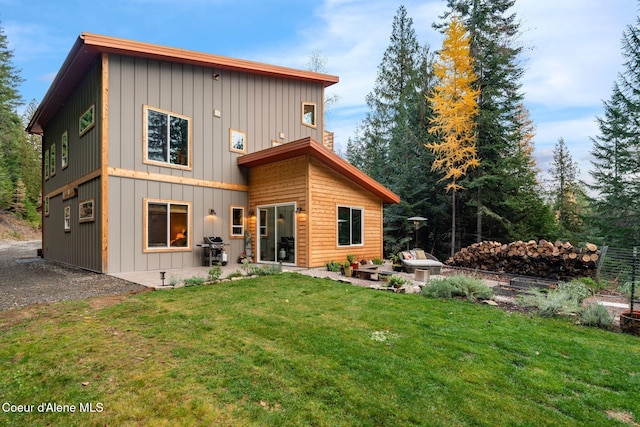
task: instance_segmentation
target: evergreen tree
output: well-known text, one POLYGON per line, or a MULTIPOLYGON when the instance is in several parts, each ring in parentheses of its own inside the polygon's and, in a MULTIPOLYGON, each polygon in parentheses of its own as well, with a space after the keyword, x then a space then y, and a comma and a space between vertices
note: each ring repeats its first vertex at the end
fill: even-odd
POLYGON ((469 50, 469 38, 464 27, 457 17, 453 17, 446 31, 442 49, 434 68, 435 75, 438 81, 428 99, 433 105, 434 114, 429 132, 438 135, 438 141, 425 145, 433 151, 436 157, 431 169, 444 172, 443 181, 448 181, 446 188, 452 195, 451 256, 455 253, 456 223, 456 193, 463 188, 458 182, 466 175, 468 170, 479 165, 475 143, 476 137, 475 130, 476 126, 475 117, 478 112, 477 98, 480 92, 474 86, 476 79, 469 50))
POLYGON ((640 74, 636 71, 635 81, 630 67, 634 61, 639 61, 638 48, 630 49, 629 40, 639 29, 630 27, 625 34, 624 54, 629 57, 625 65, 627 69, 627 78, 620 76, 620 83, 614 84, 613 93, 609 101, 604 102, 604 118, 597 118, 600 135, 592 138, 593 146, 591 153, 593 157, 591 174, 594 183, 587 186, 598 194, 591 200, 592 214, 589 221, 603 243, 615 246, 628 247, 640 245, 640 190, 638 182, 640 178, 640 143, 638 136, 640 129, 640 100, 634 87, 640 87, 640 74))
POLYGON ((577 164, 573 160, 563 138, 560 138, 556 144, 553 151, 553 162, 549 171, 551 176, 554 180, 552 186, 554 209, 556 216, 556 220, 561 228, 570 234, 564 237, 571 239, 574 233, 580 232, 582 227, 578 203, 579 193, 582 193, 577 177, 578 173, 577 164))
POLYGON ((616 246, 628 247, 640 245, 640 141, 638 137, 640 130, 640 18, 636 18, 635 25, 629 25, 623 33, 622 50, 624 58, 623 70, 613 88, 611 99, 604 103, 604 118, 597 118, 600 134, 592 139, 594 146, 591 152, 594 159, 592 163, 594 169, 590 173, 594 181, 590 188, 597 193, 592 203, 593 214, 590 221, 598 228, 600 236, 605 243, 616 246))
MULTIPOLYGON (((385 206, 385 251, 390 252, 405 248, 412 240, 411 226, 406 218, 416 215, 431 217, 432 212, 442 208, 434 202, 435 176, 425 165, 430 163, 434 157, 425 149, 424 144, 428 139, 425 125, 430 112, 425 96, 432 82, 431 56, 428 47, 421 48, 417 40, 412 21, 404 6, 400 6, 394 18, 390 43, 385 51, 379 67, 375 87, 366 99, 369 111, 357 131, 356 136, 347 143, 346 157, 350 162, 401 196, 401 204, 385 206)), ((421 242, 428 245, 426 237, 432 235, 436 220, 420 228, 421 242)), ((432 248, 435 241, 430 241, 432 248)))
MULTIPOLYGON (((0 26, 0 210, 14 210, 17 215, 37 222, 39 218, 34 207, 38 204, 41 188, 40 149, 39 138, 33 138, 27 135, 24 129, 26 125, 16 111, 17 107, 23 103, 18 91, 18 87, 23 80, 12 64, 13 52, 9 50, 6 35, 0 26)), ((28 111, 30 115, 36 110, 33 102, 28 111)))
POLYGON ((15 112, 18 107, 22 104, 22 100, 18 90, 19 85, 24 81, 20 76, 19 71, 15 69, 12 63, 13 57, 13 51, 8 49, 8 41, 6 35, 2 26, 0 24, 0 113, 3 115, 10 112, 15 112))
MULTIPOLYGON (((42 137, 36 134, 30 135, 25 132, 24 139, 20 145, 20 150, 21 178, 27 189, 27 198, 32 205, 39 205, 42 189, 41 169, 42 137)), ((31 100, 22 116, 22 128, 25 129, 36 111, 38 103, 34 100, 31 100)))
MULTIPOLYGON (((530 190, 524 183, 522 179, 536 175, 527 172, 517 176, 514 172, 532 168, 526 155, 522 157, 521 144, 522 136, 518 113, 523 97, 521 89, 522 67, 518 58, 522 50, 516 41, 519 34, 519 24, 515 15, 508 12, 516 0, 447 0, 450 11, 441 18, 447 18, 451 13, 460 15, 471 36, 471 53, 475 60, 475 72, 478 78, 480 112, 477 117, 477 149, 481 164, 462 184, 469 189, 462 202, 466 208, 466 216, 463 226, 467 234, 466 241, 490 239, 499 240, 511 240, 519 237, 514 235, 514 219, 521 216, 520 209, 532 200, 530 190)), ((544 211, 540 205, 534 209, 544 211)), ((523 220, 529 220, 526 215, 523 220)))

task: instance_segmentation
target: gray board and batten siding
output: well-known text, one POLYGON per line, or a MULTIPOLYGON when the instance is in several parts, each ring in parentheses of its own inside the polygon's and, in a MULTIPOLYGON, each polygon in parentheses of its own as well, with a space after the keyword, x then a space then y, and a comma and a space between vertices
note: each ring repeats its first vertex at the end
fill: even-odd
MULTIPOLYGON (((197 66, 116 55, 109 56, 109 167, 178 177, 202 181, 244 186, 248 185, 248 172, 236 164, 239 154, 229 151, 229 133, 232 128, 246 133, 247 153, 271 147, 272 140, 283 142, 307 136, 322 140, 322 114, 318 114, 318 123, 315 129, 301 125, 302 102, 313 102, 322 107, 323 88, 321 84, 197 66), (188 170, 153 165, 143 162, 144 105, 190 117, 192 125, 192 167, 188 170), (219 111, 219 118, 213 113, 219 111)), ((229 206, 248 207, 248 191, 241 190, 122 177, 109 176, 109 229, 108 233, 109 273, 195 266, 201 263, 201 249, 196 246, 204 236, 220 236, 228 245, 229 261, 233 262, 244 249, 244 240, 229 238, 229 206), (150 253, 143 251, 144 198, 188 202, 192 204, 191 250, 150 253), (208 214, 209 208, 217 210, 215 217, 208 214)))
POLYGON ((101 118, 99 112, 101 101, 101 65, 99 60, 82 78, 76 89, 60 108, 54 120, 50 121, 44 130, 43 141, 43 153, 55 145, 56 159, 56 173, 47 179, 43 177, 43 194, 49 197, 49 215, 43 218, 43 257, 94 271, 102 272, 101 218, 97 213, 100 207, 102 179, 99 174, 101 165, 101 118), (94 199, 94 221, 79 223, 79 201, 94 199), (79 117, 94 104, 94 126, 80 137, 79 133, 79 117), (62 169, 62 136, 66 131, 68 139, 68 166, 62 169), (79 181, 77 185, 77 195, 66 199, 61 190, 74 181, 79 181), (65 230, 64 221, 64 206, 69 206, 71 211, 70 231, 65 230))

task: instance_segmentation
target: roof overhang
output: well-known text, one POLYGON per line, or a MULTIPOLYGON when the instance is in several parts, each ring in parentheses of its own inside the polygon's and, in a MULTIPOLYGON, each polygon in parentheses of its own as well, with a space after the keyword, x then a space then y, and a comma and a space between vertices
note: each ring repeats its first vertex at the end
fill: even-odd
POLYGON ((129 40, 88 33, 82 33, 76 41, 27 128, 27 132, 42 134, 44 127, 68 97, 87 71, 102 53, 112 53, 135 57, 187 64, 193 65, 283 78, 316 82, 326 87, 338 82, 339 78, 335 76, 221 56, 129 40))
POLYGON ((239 165, 251 168, 298 157, 308 155, 318 160, 348 179, 364 188, 368 191, 381 198, 384 203, 400 203, 400 197, 366 174, 339 156, 334 152, 311 138, 307 137, 302 139, 242 156, 238 158, 237 163, 239 165))

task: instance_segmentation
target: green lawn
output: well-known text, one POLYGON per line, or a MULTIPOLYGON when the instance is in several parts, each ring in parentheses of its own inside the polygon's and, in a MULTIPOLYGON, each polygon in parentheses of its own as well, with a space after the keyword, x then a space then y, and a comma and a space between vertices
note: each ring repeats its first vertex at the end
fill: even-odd
POLYGON ((539 318, 505 312, 493 307, 375 291, 296 274, 284 274, 228 283, 138 294, 105 308, 93 309, 89 301, 68 302, 26 309, 32 316, 16 322, 16 310, 0 314, 0 425, 107 425, 111 426, 240 425, 400 426, 411 425, 459 426, 577 426, 632 425, 640 420, 640 338, 576 325, 572 320, 539 318), (39 403, 63 404, 68 412, 37 412, 39 403), (33 413, 17 413, 12 405, 34 405, 33 413), (97 412, 87 412, 89 402, 97 412))

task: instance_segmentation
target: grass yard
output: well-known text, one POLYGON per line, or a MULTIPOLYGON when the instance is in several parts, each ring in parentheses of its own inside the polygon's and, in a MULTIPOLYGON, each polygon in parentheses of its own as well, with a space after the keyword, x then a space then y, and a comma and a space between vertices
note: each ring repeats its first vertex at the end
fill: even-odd
POLYGON ((52 304, 0 313, 0 425, 30 426, 59 425, 161 426, 194 425, 404 426, 409 425, 457 426, 574 426, 637 425, 640 420, 640 338, 576 325, 567 319, 541 319, 465 302, 380 292, 290 273, 221 284, 153 292, 130 296, 113 305, 97 307, 91 300, 52 304))

